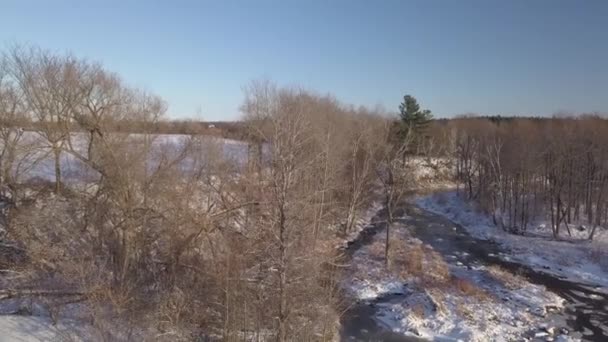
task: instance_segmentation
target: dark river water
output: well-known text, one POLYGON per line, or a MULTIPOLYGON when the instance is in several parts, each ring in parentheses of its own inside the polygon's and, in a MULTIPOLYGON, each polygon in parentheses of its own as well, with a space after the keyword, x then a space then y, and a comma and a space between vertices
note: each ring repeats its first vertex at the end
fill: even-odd
MULTIPOLYGON (((410 229, 411 234, 432 247, 443 256, 446 262, 471 268, 490 265, 498 265, 512 273, 525 276, 531 283, 541 285, 565 299, 567 303, 564 311, 548 314, 546 318, 547 324, 558 329, 567 329, 568 336, 589 341, 608 341, 608 295, 592 285, 575 283, 515 262, 506 261, 499 256, 509 253, 495 243, 473 238, 460 226, 442 217, 423 210, 411 204, 406 204, 401 213, 407 215, 399 221, 405 224, 406 229, 410 229)), ((376 313, 375 305, 396 300, 395 295, 389 295, 377 299, 373 302, 354 303, 342 318, 342 341, 419 341, 419 339, 391 332, 385 327, 378 324, 374 317, 376 313)), ((373 223, 382 221, 385 213, 380 211, 369 226, 356 241, 352 242, 345 250, 346 257, 351 258, 354 252, 372 242, 374 236, 385 228, 384 223, 373 223)), ((533 338, 535 326, 526 334, 533 338)))

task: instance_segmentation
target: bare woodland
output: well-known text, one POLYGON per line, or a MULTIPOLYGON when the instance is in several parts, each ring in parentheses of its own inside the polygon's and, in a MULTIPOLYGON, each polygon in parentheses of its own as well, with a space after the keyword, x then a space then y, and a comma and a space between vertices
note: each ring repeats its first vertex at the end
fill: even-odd
POLYGON ((596 117, 503 120, 498 122, 479 117, 434 122, 413 134, 400 135, 396 120, 379 111, 347 106, 332 98, 294 87, 279 87, 268 81, 253 82, 244 89, 243 122, 237 135, 250 147, 246 162, 225 157, 221 141, 210 139, 191 123, 172 124, 165 116, 166 105, 160 97, 131 87, 101 65, 69 55, 57 54, 35 48, 16 47, 4 53, 0 62, 0 187, 1 193, 0 300, 13 300, 26 307, 33 302, 40 303, 55 320, 74 310, 93 326, 97 340, 222 340, 335 341, 340 317, 346 306, 337 285, 341 265, 339 241, 353 230, 359 216, 376 200, 386 209, 385 267, 391 268, 390 230, 413 179, 405 167, 411 155, 454 161, 455 178, 466 194, 494 216, 495 222, 509 232, 523 234, 534 217, 549 216, 555 238, 572 230, 576 221, 593 225, 588 237, 592 240, 596 227, 608 222, 608 122, 596 117), (80 163, 84 179, 67 182, 61 166, 65 157, 80 163), (44 160, 53 160, 53 181, 28 176, 32 166, 44 160), (167 142, 158 138, 159 127, 174 126, 184 133, 167 142))
POLYGON ((280 88, 269 82, 255 82, 246 88, 243 106, 247 140, 251 146, 247 164, 224 158, 220 144, 197 134, 179 136, 171 143, 159 141, 156 132, 165 122, 165 104, 160 97, 127 86, 119 77, 96 63, 35 48, 18 47, 3 53, 0 74, 2 229, 2 299, 44 303, 45 309, 56 319, 72 306, 96 328, 95 338, 105 340, 149 338, 172 340, 210 339, 233 340, 334 340, 342 307, 337 287, 336 266, 341 258, 335 246, 340 237, 350 231, 359 214, 370 203, 380 166, 391 161, 385 146, 388 140, 387 121, 370 110, 346 107, 332 98, 293 88, 280 88), (54 181, 28 177, 28 168, 43 158, 53 160, 54 181), (76 160, 88 176, 83 182, 67 182, 62 172, 62 159, 76 160))
POLYGON ((544 218, 551 222, 551 229, 555 238, 564 234, 572 235, 571 230, 580 227, 581 223, 591 226, 588 236, 592 240, 597 227, 606 225, 608 218, 608 204, 606 196, 608 175, 608 124, 606 120, 597 116, 587 116, 545 119, 512 119, 493 121, 483 118, 466 118, 451 120, 444 128, 451 127, 456 167, 456 176, 468 198, 475 200, 489 213, 493 215, 494 222, 507 231, 523 235, 535 219, 544 218))

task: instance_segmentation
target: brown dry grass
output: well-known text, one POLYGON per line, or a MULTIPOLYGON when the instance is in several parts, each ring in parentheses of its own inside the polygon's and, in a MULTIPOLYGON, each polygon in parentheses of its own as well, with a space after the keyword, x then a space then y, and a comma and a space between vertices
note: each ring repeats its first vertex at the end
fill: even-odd
POLYGON ((426 314, 426 311, 424 305, 421 303, 417 303, 411 307, 412 314, 417 317, 420 318, 424 318, 426 314))
POLYGON ((433 282, 441 284, 448 282, 450 278, 450 273, 448 265, 440 254, 428 246, 424 246, 423 250, 426 256, 425 269, 425 274, 427 279, 433 282))
POLYGON ((446 300, 445 295, 445 291, 441 288, 436 287, 432 288, 429 288, 426 290, 428 295, 435 305, 438 313, 446 313, 449 311, 447 307, 445 305, 446 300))
POLYGON ((453 276, 452 279, 452 283, 454 288, 461 293, 467 296, 472 297, 483 300, 487 299, 489 296, 487 292, 469 280, 453 276))
POLYGON ((518 289, 524 286, 526 282, 523 277, 512 273, 506 270, 499 266, 494 265, 490 265, 486 267, 486 271, 496 279, 501 281, 507 288, 512 290, 514 289, 518 289))
POLYGON ((419 245, 413 245, 411 246, 404 246, 400 251, 403 264, 403 271, 411 275, 415 276, 419 276, 423 275, 423 269, 424 253, 423 248, 419 245))
POLYGON ((384 259, 385 248, 385 244, 383 240, 378 239, 372 242, 368 249, 368 253, 369 257, 376 261, 383 261, 384 259))
POLYGON ((471 309, 465 305, 461 303, 460 302, 458 306, 457 304, 455 310, 457 311, 460 316, 464 317, 468 320, 474 319, 473 318, 473 313, 471 309))
POLYGON ((405 241, 400 241, 394 245, 395 247, 392 252, 394 270, 402 276, 406 278, 415 277, 418 281, 426 286, 441 284, 448 282, 450 278, 450 274, 448 266, 439 253, 436 252, 427 246, 422 244, 405 241))
MULTIPOLYGON (((455 276, 451 274, 448 263, 443 259, 442 255, 429 246, 411 238, 406 232, 398 231, 393 236, 391 242, 391 269, 385 271, 398 274, 400 278, 425 291, 436 307, 438 313, 445 313, 449 310, 447 306, 448 295, 456 306, 455 308, 464 318, 472 318, 470 304, 488 301, 492 301, 494 297, 473 281, 455 276)), ((384 262, 384 239, 377 239, 369 248, 369 257, 379 262, 384 262)), ((491 271, 501 275, 501 279, 505 279, 514 287, 521 279, 497 268, 491 271)), ((425 307, 421 304, 414 304, 409 308, 412 314, 421 318, 425 316, 425 307)))

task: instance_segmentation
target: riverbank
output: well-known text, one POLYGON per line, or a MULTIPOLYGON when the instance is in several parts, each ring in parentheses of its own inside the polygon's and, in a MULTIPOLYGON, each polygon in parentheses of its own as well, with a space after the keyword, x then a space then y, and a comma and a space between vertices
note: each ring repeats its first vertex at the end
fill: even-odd
POLYGON ((352 253, 351 267, 347 271, 342 285, 353 298, 359 301, 359 305, 367 305, 374 309, 370 313, 378 325, 389 331, 406 336, 428 339, 481 341, 510 339, 519 340, 536 336, 558 336, 562 334, 556 324, 543 326, 547 320, 554 321, 554 316, 563 309, 564 300, 541 285, 531 284, 526 279, 496 265, 489 264, 477 257, 458 241, 467 241, 466 233, 447 222, 408 205, 399 223, 395 225, 391 239, 394 248, 391 253, 392 267, 387 271, 384 256, 385 228, 377 226, 383 222, 378 220, 374 236, 352 253))
POLYGON ((598 228, 593 241, 583 238, 579 231, 574 229, 574 236, 570 238, 564 237, 559 240, 554 239, 546 226, 546 222, 538 222, 532 226, 529 233, 525 236, 510 234, 493 224, 490 217, 476 210, 475 204, 467 201, 455 191, 447 191, 419 197, 415 200, 417 205, 426 210, 440 215, 463 226, 469 234, 479 239, 493 241, 511 252, 502 256, 507 261, 511 261, 527 265, 537 270, 574 282, 588 285, 592 287, 604 288, 608 287, 608 231, 602 228, 598 228))

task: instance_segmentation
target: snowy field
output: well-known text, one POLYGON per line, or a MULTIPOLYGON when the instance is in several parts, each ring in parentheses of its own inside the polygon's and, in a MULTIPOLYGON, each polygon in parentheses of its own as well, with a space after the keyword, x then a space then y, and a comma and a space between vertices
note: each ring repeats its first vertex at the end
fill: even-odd
POLYGON ((473 236, 480 239, 495 241, 512 253, 500 257, 508 261, 513 261, 527 265, 537 270, 557 276, 563 279, 592 286, 604 287, 608 286, 608 231, 604 228, 599 228, 593 241, 588 241, 585 233, 577 236, 574 229, 573 239, 561 240, 555 240, 551 237, 550 230, 546 222, 538 222, 530 231, 530 236, 522 236, 510 234, 495 226, 489 216, 476 211, 474 204, 467 202, 454 191, 451 191, 418 198, 416 202, 421 208, 443 216, 461 225, 473 236))
MULTIPOLYGON (((25 132, 20 144, 13 171, 19 181, 23 182, 32 179, 39 179, 51 181, 55 181, 55 167, 52 152, 46 141, 38 134, 34 132, 25 132)), ((227 159, 239 165, 244 165, 248 157, 248 146, 246 142, 239 141, 209 136, 196 136, 200 147, 206 148, 208 153, 219 152, 227 159)), ((89 181, 96 177, 95 173, 90 171, 82 162, 68 152, 61 152, 61 169, 63 180, 68 184, 89 181)), ((152 154, 173 149, 176 150, 187 142, 190 136, 186 135, 159 134, 149 136, 152 148, 152 154)), ((74 133, 73 138, 75 149, 84 152, 85 135, 80 133, 74 133)), ((145 136, 141 134, 129 134, 129 138, 134 144, 141 143, 145 136)))

